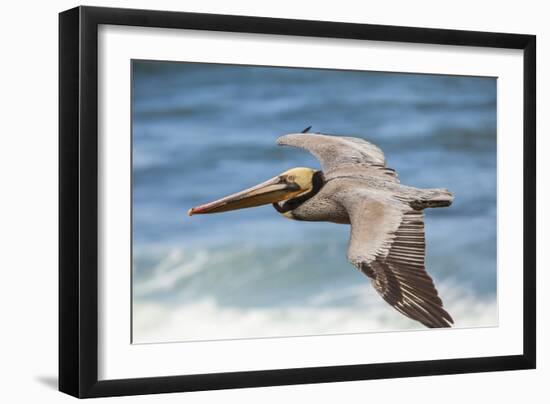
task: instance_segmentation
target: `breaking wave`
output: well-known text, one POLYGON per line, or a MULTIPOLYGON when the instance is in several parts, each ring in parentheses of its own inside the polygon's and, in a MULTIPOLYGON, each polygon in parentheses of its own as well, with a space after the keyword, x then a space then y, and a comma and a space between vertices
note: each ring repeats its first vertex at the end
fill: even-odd
MULTIPOLYGON (((133 291, 133 343, 142 343, 313 335, 320 335, 422 329, 422 325, 404 317, 382 300, 370 285, 368 279, 349 265, 341 255, 341 247, 324 255, 325 262, 316 262, 310 250, 323 249, 323 244, 311 245, 308 252, 283 245, 277 248, 244 246, 238 250, 230 246, 220 247, 215 251, 174 249, 167 251, 163 248, 150 249, 147 254, 138 255, 134 263, 135 271, 133 291), (152 270, 142 271, 152 262, 156 262, 152 270)), ((497 308, 495 296, 490 293, 477 293, 466 285, 439 273, 436 266, 436 284, 446 308, 454 318, 456 327, 497 326, 497 308)))
MULTIPOLYGON (((222 305, 211 297, 205 297, 199 300, 175 306, 152 302, 137 303, 134 307, 133 343, 181 342, 186 341, 273 337, 343 334, 420 329, 425 328, 418 323, 404 317, 385 303, 376 293, 365 286, 343 291, 352 295, 355 301, 353 305, 339 306, 325 304, 331 300, 339 300, 338 292, 333 296, 320 295, 300 306, 243 308, 222 305)), ((444 296, 446 309, 453 315, 456 328, 497 326, 497 309, 494 297, 475 297, 459 287, 444 283, 440 288, 440 293, 444 296)))

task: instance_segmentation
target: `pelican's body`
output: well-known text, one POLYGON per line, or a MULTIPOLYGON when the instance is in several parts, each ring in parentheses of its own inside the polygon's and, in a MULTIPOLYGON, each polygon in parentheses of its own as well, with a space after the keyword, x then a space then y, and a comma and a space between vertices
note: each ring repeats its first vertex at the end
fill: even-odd
POLYGON ((302 148, 312 153, 321 163, 322 171, 305 168, 294 168, 255 187, 190 210, 188 214, 214 213, 272 203, 276 210, 289 219, 305 221, 324 221, 351 225, 351 234, 347 255, 350 262, 370 278, 374 287, 385 300, 401 313, 429 327, 449 327, 454 321, 445 310, 432 281, 424 269, 425 247, 423 208, 449 206, 453 200, 452 194, 444 189, 419 189, 400 184, 395 171, 387 167, 382 151, 371 143, 357 138, 302 133, 285 135, 278 139, 278 144, 302 148))
MULTIPOLYGON (((397 201, 418 209, 429 207, 436 207, 449 206, 452 201, 452 196, 448 191, 440 189, 426 190, 405 186, 398 182, 396 176, 390 179, 381 177, 378 172, 372 172, 368 169, 359 170, 350 167, 331 173, 316 172, 323 175, 323 185, 319 192, 289 210, 284 209, 285 204, 294 200, 275 203, 275 209, 289 219, 305 221, 324 221, 342 224, 350 224, 349 213, 337 196, 346 194, 351 189, 368 189, 372 197, 376 196, 390 203, 397 201)), ((359 192, 348 196, 359 201, 364 199, 364 195, 359 192)))

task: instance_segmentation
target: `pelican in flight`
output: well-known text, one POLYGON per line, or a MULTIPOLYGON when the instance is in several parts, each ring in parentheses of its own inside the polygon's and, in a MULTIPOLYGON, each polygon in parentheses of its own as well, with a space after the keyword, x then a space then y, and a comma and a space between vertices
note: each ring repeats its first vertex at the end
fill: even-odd
POLYGON ((308 132, 308 128, 301 133, 287 134, 277 140, 278 144, 307 150, 320 161, 322 171, 302 167, 294 168, 251 188, 189 210, 188 215, 217 213, 263 205, 271 203, 277 212, 290 219, 304 221, 324 221, 351 225, 351 234, 347 252, 347 259, 371 280, 372 285, 385 301, 402 314, 431 328, 450 327, 454 321, 445 309, 432 280, 425 269, 425 242, 423 212, 425 208, 450 206, 454 197, 447 189, 420 189, 401 184, 395 171, 387 167, 384 155, 380 148, 360 138, 337 136, 308 132))

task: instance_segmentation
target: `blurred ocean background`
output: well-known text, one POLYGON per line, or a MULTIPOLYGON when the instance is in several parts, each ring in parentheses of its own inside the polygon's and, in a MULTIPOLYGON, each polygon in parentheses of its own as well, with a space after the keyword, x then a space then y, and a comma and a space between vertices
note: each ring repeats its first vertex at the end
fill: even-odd
POLYGON ((366 277, 347 262, 348 225, 289 221, 269 206, 219 214, 188 217, 186 213, 189 208, 249 187, 296 166, 320 167, 317 161, 305 151, 276 146, 276 137, 312 126, 314 131, 365 138, 383 148, 390 167, 397 169, 402 183, 418 187, 445 187, 455 193, 455 203, 448 209, 426 209, 427 267, 457 327, 497 326, 496 292, 496 78, 406 74, 143 61, 132 61, 133 184, 133 343, 331 334, 420 329, 424 326, 399 314, 379 297, 366 277))

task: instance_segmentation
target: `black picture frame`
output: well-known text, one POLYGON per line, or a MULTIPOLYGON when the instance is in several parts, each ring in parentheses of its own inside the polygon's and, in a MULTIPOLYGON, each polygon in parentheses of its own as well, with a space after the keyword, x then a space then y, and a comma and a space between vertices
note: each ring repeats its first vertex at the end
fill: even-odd
POLYGON ((59 14, 59 290, 59 390, 79 398, 283 385, 494 371, 536 368, 536 357, 536 156, 535 122, 536 115, 536 36, 528 35, 404 27, 270 18, 111 8, 77 7, 59 14), (524 115, 523 198, 524 207, 523 252, 523 355, 457 359, 271 370, 98 381, 98 89, 98 28, 100 24, 201 30, 416 43, 518 49, 523 50, 524 69, 523 110, 524 115))

